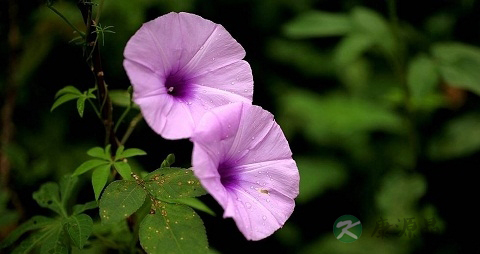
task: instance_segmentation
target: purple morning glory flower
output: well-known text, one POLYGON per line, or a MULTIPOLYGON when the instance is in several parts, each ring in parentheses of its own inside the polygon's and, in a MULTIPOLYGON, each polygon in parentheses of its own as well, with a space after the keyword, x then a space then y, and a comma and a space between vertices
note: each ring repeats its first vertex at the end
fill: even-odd
POLYGON ((275 122, 272 114, 258 106, 242 103, 235 103, 215 108, 205 114, 197 126, 191 138, 194 145, 192 159, 194 173, 199 179, 204 187, 219 203, 224 209, 224 217, 232 217, 245 237, 250 240, 260 240, 270 235, 282 226, 292 213, 295 205, 294 198, 299 194, 299 173, 288 143, 279 125, 275 122))
POLYGON ((241 45, 220 25, 193 14, 172 12, 144 24, 128 42, 124 52, 124 66, 134 89, 133 99, 140 107, 147 122, 152 129, 166 139, 178 139, 190 137, 195 126, 205 112, 212 108, 234 102, 242 102, 251 103, 253 92, 253 81, 251 69, 248 63, 243 60, 245 52, 241 45))

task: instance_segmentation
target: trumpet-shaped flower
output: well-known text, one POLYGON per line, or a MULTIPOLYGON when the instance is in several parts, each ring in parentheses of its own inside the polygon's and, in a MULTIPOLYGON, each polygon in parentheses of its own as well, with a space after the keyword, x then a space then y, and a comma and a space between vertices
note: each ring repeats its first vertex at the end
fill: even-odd
POLYGON ((270 235, 282 226, 292 213, 295 205, 294 198, 299 194, 299 173, 287 141, 280 127, 273 119, 273 115, 257 106, 243 103, 234 103, 213 109, 205 114, 197 126, 191 138, 194 145, 192 159, 194 172, 204 187, 219 203, 224 209, 224 217, 232 217, 240 230, 248 240, 260 240, 270 235))
POLYGON ((190 137, 194 128, 204 113, 208 110, 222 105, 240 101, 250 103, 253 95, 253 80, 250 65, 244 60, 245 52, 241 45, 221 26, 194 14, 172 12, 144 24, 127 43, 124 53, 125 59, 123 64, 133 86, 133 99, 140 107, 147 122, 152 129, 166 139, 178 139, 190 137))

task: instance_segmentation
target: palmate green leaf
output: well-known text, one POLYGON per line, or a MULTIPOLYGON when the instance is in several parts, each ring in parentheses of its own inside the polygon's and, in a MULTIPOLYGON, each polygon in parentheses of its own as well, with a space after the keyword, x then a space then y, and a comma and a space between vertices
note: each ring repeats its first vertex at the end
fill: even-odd
POLYGON ((324 12, 318 11, 312 11, 303 14, 291 21, 287 23, 284 27, 284 33, 288 36, 296 38, 307 38, 316 37, 335 36, 342 35, 346 34, 351 31, 352 27, 351 20, 349 16, 345 14, 324 12))
POLYGON ((198 179, 194 176, 193 171, 179 168, 163 168, 154 171, 145 177, 145 187, 154 197, 164 200, 199 196, 206 194, 206 192, 201 185, 198 179))
POLYGON ((104 148, 99 147, 96 147, 89 149, 87 152, 88 155, 94 157, 102 159, 108 161, 111 159, 109 155, 107 156, 105 153, 105 152, 104 148))
POLYGON ((175 156, 174 154, 170 154, 168 155, 167 155, 166 159, 162 162, 161 167, 162 168, 166 168, 171 166, 175 161, 175 156))
POLYGON ((160 201, 154 214, 148 214, 143 220, 140 225, 139 234, 140 244, 146 252, 151 254, 160 253, 172 254, 181 253, 189 254, 200 253, 208 253, 208 243, 205 229, 202 221, 198 215, 189 207, 184 205, 164 203, 160 201))
POLYGON ((92 185, 94 190, 95 198, 97 201, 108 180, 110 173, 111 165, 109 164, 106 165, 102 165, 98 167, 93 171, 92 176, 92 185))
POLYGON ((91 159, 93 160, 89 160, 83 163, 74 171, 73 176, 77 176, 82 174, 88 171, 98 167, 101 166, 109 165, 110 163, 110 162, 105 160, 91 159))
POLYGON ((81 117, 83 117, 84 110, 85 106, 85 102, 87 98, 85 97, 87 96, 83 95, 79 97, 77 101, 77 109, 80 116, 81 117))
POLYGON ((75 246, 82 249, 92 232, 93 228, 93 221, 91 217, 85 214, 78 214, 80 215, 75 215, 69 218, 67 222, 65 223, 64 227, 71 239, 75 246))
POLYGON ((99 206, 102 223, 115 223, 128 217, 140 208, 145 201, 146 193, 141 186, 134 181, 122 180, 120 181, 115 181, 108 185, 103 194, 100 200, 99 206))
POLYGON ((118 173, 122 176, 123 179, 128 180, 132 180, 132 176, 131 175, 132 171, 131 168, 128 163, 121 161, 120 162, 116 162, 113 164, 118 173))
POLYGON ((59 187, 57 183, 51 182, 49 182, 42 185, 39 190, 33 193, 33 197, 41 207, 43 207, 48 208, 65 217, 67 216, 63 207, 63 205, 60 198, 59 187))
POLYGON ((144 151, 140 149, 136 148, 129 148, 131 149, 127 149, 122 152, 119 158, 115 158, 117 159, 124 158, 134 157, 133 156, 145 155, 148 154, 144 151))
POLYGON ((97 201, 91 201, 84 204, 80 204, 74 205, 72 211, 73 209, 73 215, 77 215, 87 210, 94 209, 98 207, 98 205, 97 201))
POLYGON ((39 244, 45 240, 45 238, 49 236, 49 232, 47 231, 38 231, 29 236, 28 238, 21 242, 19 246, 15 248, 12 252, 12 254, 26 254, 30 253, 33 249, 35 247, 39 244))
POLYGON ((61 89, 55 94, 55 98, 58 98, 60 95, 69 94, 81 95, 82 94, 78 89, 73 86, 67 86, 61 89))
POLYGON ((68 241, 68 237, 66 233, 63 229, 61 223, 59 223, 59 226, 57 226, 51 229, 50 234, 48 234, 42 242, 40 248, 40 253, 43 254, 67 254, 69 253, 69 249, 70 247, 68 241))
POLYGON ((61 221, 55 220, 54 222, 48 225, 42 230, 36 232, 31 235, 20 243, 18 247, 13 250, 12 254, 26 254, 30 253, 35 248, 40 247, 40 252, 41 254, 45 253, 64 254, 68 253, 67 241, 65 233, 63 230, 61 221))
POLYGON ((80 95, 72 94, 68 93, 70 94, 65 94, 60 97, 57 99, 55 101, 50 110, 51 111, 52 111, 56 108, 64 103, 69 101, 72 100, 76 99, 80 97, 80 95))
POLYGON ((46 227, 51 224, 55 223, 55 220, 44 216, 34 216, 22 224, 9 234, 0 244, 0 249, 10 246, 12 244, 20 237, 25 233, 29 231, 38 229, 46 227))

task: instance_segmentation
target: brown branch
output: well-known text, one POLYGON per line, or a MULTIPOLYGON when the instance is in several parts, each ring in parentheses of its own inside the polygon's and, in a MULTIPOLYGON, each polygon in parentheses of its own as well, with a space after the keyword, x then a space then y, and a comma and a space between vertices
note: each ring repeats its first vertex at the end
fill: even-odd
POLYGON ((2 130, 0 138, 0 176, 1 180, 0 185, 4 188, 8 188, 10 169, 10 163, 5 150, 13 138, 14 130, 14 125, 12 121, 12 117, 16 101, 16 96, 19 83, 15 78, 14 72, 15 73, 18 62, 17 54, 20 49, 20 37, 19 28, 17 22, 17 4, 12 0, 8 4, 9 24, 8 38, 9 52, 9 64, 7 73, 7 77, 5 89, 5 98, 4 103, 1 109, 1 130, 2 130))
POLYGON ((113 118, 113 109, 112 102, 108 94, 108 88, 105 82, 104 77, 99 46, 98 42, 98 37, 95 26, 97 25, 92 18, 92 3, 84 0, 80 0, 77 5, 81 12, 84 22, 86 25, 86 38, 84 50, 84 58, 94 75, 97 87, 97 95, 98 101, 101 106, 101 116, 105 131, 105 145, 110 143, 112 148, 111 150, 114 154, 120 143, 115 134, 113 118))

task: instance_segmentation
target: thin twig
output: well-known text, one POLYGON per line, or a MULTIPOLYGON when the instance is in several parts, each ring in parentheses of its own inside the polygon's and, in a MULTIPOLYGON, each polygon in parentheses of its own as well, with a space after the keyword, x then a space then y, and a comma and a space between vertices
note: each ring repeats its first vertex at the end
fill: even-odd
POLYGON ((62 14, 52 6, 51 5, 47 5, 48 8, 50 9, 66 22, 70 27, 74 30, 83 38, 85 38, 85 34, 81 31, 74 25, 62 14))
POLYGON ((91 29, 95 27, 95 22, 92 18, 92 5, 84 0, 78 1, 78 7, 80 10, 86 26, 86 41, 84 51, 84 56, 85 60, 89 65, 95 78, 98 94, 98 101, 101 106, 100 112, 103 124, 105 128, 105 145, 109 143, 112 147, 111 151, 114 153, 118 147, 120 143, 115 135, 113 119, 113 106, 108 93, 108 89, 104 79, 104 74, 102 66, 99 47, 97 41, 99 35, 95 32, 91 33, 91 29))
POLYGON ((143 119, 143 117, 141 113, 138 114, 138 115, 133 118, 129 125, 129 127, 126 131, 124 135, 121 140, 120 144, 123 145, 124 145, 130 136, 134 129, 138 123, 139 121, 143 119))

